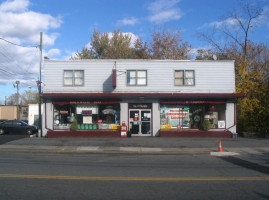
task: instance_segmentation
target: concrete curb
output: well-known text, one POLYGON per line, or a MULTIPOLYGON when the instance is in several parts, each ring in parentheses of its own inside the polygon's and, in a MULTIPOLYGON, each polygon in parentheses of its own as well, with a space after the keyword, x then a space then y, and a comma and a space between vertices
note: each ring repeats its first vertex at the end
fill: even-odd
POLYGON ((212 149, 204 148, 161 148, 139 147, 112 147, 90 146, 46 146, 26 145, 0 145, 0 153, 66 153, 99 154, 101 153, 106 154, 158 154, 156 155, 165 154, 179 154, 179 155, 209 154, 212 149))
POLYGON ((66 153, 89 154, 152 154, 160 155, 163 154, 193 155, 198 155, 205 154, 213 156, 233 156, 243 154, 258 154, 269 153, 269 147, 253 148, 228 148, 224 149, 224 152, 215 152, 216 148, 210 148, 206 147, 198 148, 190 148, 186 147, 174 148, 167 148, 145 147, 126 147, 104 146, 64 146, 32 145, 0 145, 0 153, 66 153))
POLYGON ((212 156, 221 157, 228 156, 232 156, 241 155, 239 153, 231 152, 210 152, 210 155, 212 156))

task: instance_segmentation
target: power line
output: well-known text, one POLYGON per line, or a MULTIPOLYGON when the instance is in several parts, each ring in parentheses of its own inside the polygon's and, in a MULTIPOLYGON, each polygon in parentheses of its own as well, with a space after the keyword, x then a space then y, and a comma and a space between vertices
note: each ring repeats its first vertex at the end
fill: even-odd
POLYGON ((0 37, 0 40, 2 40, 10 44, 21 47, 28 48, 35 48, 39 47, 39 45, 33 46, 25 46, 14 43, 5 39, 0 37))
MULTIPOLYGON (((10 62, 14 64, 12 65, 16 65, 19 70, 20 68, 21 73, 19 73, 17 72, 16 74, 12 73, 13 77, 22 75, 23 76, 27 74, 27 75, 32 74, 36 74, 34 73, 29 73, 29 69, 31 68, 33 61, 34 58, 32 58, 32 60, 29 66, 27 67, 26 71, 21 68, 21 66, 19 66, 14 58, 12 58, 12 57, 4 46, 0 43, 0 47, 5 51, 5 53, 0 51, 0 54, 7 59, 9 63, 8 66, 10 63, 10 62)), ((0 40, 2 40, 11 44, 14 45, 21 47, 31 47, 31 46, 26 46, 18 45, 7 40, 2 38, 0 38, 0 40)), ((5 69, 6 74, 8 72, 9 74, 9 78, 11 73, 6 70, 5 69)), ((3 72, 3 68, 0 68, 0 73, 2 69, 2 73, 3 72)), ((3 65, 3 61, 1 64, 0 62, 0 65, 4 66, 3 65)), ((37 46, 33 46, 32 47, 36 47, 37 46)), ((3 67, 6 68, 6 67, 7 66, 3 67)))
POLYGON ((0 71, 5 73, 9 76, 15 76, 13 77, 17 76, 13 73, 5 70, 1 68, 0 67, 0 71))

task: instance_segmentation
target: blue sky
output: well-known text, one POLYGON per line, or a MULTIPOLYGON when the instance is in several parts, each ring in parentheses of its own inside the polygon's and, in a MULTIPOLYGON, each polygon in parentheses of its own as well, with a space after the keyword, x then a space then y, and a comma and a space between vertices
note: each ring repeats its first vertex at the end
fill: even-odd
MULTIPOLYGON (((210 48, 206 42, 200 40, 196 35, 197 31, 210 31, 214 25, 224 24, 224 16, 238 7, 238 0, 125 0, 14 0, 0 0, 0 38, 25 46, 35 46, 39 44, 39 33, 43 31, 43 56, 47 56, 52 59, 67 59, 77 51, 88 45, 94 29, 104 32, 113 32, 114 30, 121 29, 125 33, 131 34, 133 38, 139 37, 145 40, 151 40, 151 33, 155 30, 164 29, 181 30, 183 39, 191 44, 194 49, 203 48, 210 48)), ((17 79, 20 81, 20 92, 31 87, 32 90, 36 90, 36 86, 35 82, 38 78, 39 62, 38 48, 29 48, 14 46, 0 39, 0 103, 7 96, 17 92, 13 85, 17 79)), ((259 19, 259 25, 254 32, 251 32, 250 39, 257 42, 269 43, 269 0, 253 0, 248 1, 264 9, 264 16, 259 19)))

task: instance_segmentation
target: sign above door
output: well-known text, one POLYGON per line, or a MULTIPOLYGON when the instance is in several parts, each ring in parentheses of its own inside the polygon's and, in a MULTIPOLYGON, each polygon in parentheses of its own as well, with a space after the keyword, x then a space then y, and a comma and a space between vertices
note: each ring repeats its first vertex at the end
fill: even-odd
POLYGON ((152 105, 151 103, 142 103, 144 104, 138 103, 129 103, 129 109, 151 109, 152 105))

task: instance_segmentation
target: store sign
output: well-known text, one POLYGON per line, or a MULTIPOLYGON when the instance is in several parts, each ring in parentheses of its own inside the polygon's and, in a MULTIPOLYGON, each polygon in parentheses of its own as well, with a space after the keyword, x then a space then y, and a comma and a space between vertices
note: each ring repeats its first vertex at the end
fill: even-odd
POLYGON ((76 108, 76 113, 79 114, 83 114, 83 112, 85 113, 89 112, 87 113, 91 113, 90 115, 94 114, 98 114, 98 109, 97 105, 78 105, 76 108))
POLYGON ((217 104, 228 103, 225 101, 163 101, 160 103, 169 104, 217 104))
POLYGON ((84 115, 92 115, 92 110, 82 110, 81 114, 84 115))
POLYGON ((68 114, 68 111, 62 110, 60 110, 60 114, 68 114))
POLYGON ((134 104, 130 103, 129 105, 129 109, 151 109, 151 104, 150 103, 148 104, 134 104))
POLYGON ((73 104, 77 105, 78 104, 87 105, 91 104, 89 105, 94 104, 118 104, 121 102, 119 101, 55 101, 51 103, 56 104, 73 104))

